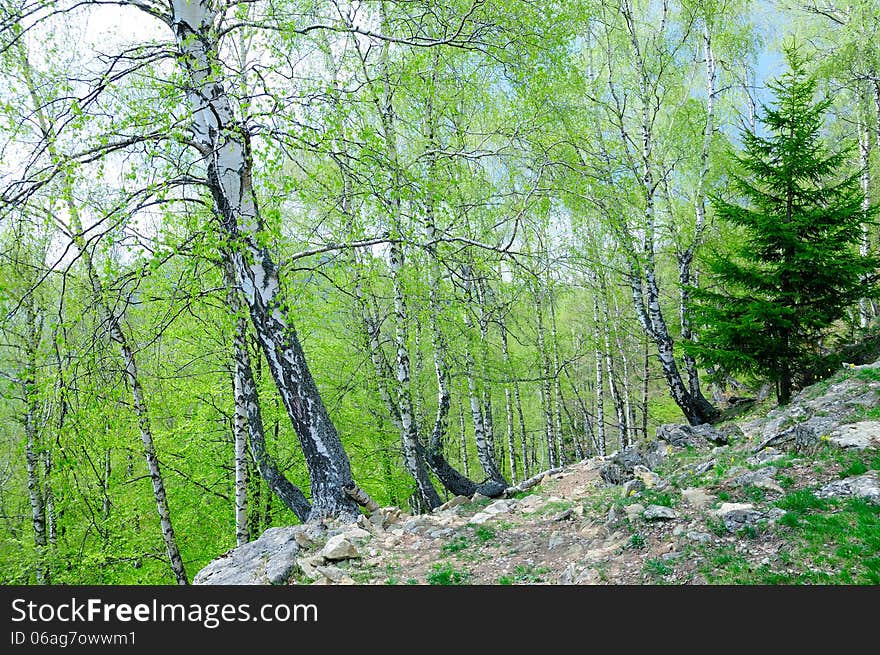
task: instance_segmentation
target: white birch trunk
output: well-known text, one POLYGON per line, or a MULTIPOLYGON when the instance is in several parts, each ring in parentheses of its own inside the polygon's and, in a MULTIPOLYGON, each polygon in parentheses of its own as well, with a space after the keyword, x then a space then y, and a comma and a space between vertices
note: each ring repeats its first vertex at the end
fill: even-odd
POLYGON ((190 105, 193 113, 192 133, 206 164, 208 181, 221 227, 228 241, 236 246, 231 253, 237 284, 246 301, 257 338, 264 352, 279 394, 300 442, 311 477, 312 517, 343 515, 352 517, 358 515, 357 504, 344 492, 344 488, 353 484, 349 460, 308 367, 297 333, 284 306, 276 263, 259 238, 261 223, 252 181, 251 156, 247 132, 234 115, 223 77, 216 22, 218 15, 212 0, 171 0, 171 26, 180 56, 178 61, 186 78, 190 105))

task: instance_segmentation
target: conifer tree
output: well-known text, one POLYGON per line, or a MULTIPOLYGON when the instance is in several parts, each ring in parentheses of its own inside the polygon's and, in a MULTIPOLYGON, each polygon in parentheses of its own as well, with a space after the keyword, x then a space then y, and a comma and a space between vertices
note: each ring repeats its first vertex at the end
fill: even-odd
POLYGON ((733 176, 733 187, 738 194, 734 201, 712 198, 717 217, 732 227, 736 238, 725 252, 716 251, 708 257, 708 271, 714 283, 703 289, 693 289, 693 308, 701 338, 689 348, 701 361, 727 373, 750 373, 775 383, 779 404, 790 401, 797 372, 804 370, 815 356, 820 339, 855 301, 876 292, 877 257, 860 256, 857 248, 862 226, 875 212, 876 206, 864 211, 858 172, 845 171, 852 148, 842 147, 833 152, 819 135, 831 99, 816 100, 817 80, 809 75, 795 45, 785 47, 789 70, 769 86, 776 96, 774 106, 762 108, 766 135, 743 132, 744 154, 735 157, 737 171, 733 176))

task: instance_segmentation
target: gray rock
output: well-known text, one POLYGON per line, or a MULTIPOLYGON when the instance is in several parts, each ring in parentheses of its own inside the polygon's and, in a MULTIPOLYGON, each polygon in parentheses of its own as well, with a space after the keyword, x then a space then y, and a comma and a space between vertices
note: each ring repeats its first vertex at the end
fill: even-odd
POLYGON ((634 478, 633 472, 636 465, 643 465, 644 461, 635 446, 631 446, 623 450, 614 454, 600 469, 600 475, 604 481, 610 484, 622 484, 634 478))
POLYGON ((495 498, 503 495, 508 486, 501 482, 491 480, 486 482, 482 483, 477 486, 477 493, 487 498, 495 498))
POLYGON ((702 475, 714 469, 717 463, 716 459, 712 459, 707 461, 699 463, 694 464, 687 468, 689 474, 696 476, 702 475))
POLYGON ((551 533, 551 536, 548 545, 548 549, 552 550, 564 544, 565 544, 566 540, 563 534, 558 532, 551 533))
POLYGON ((814 494, 818 497, 825 499, 835 498, 858 497, 863 498, 869 502, 880 505, 880 479, 877 471, 870 471, 862 475, 850 477, 832 482, 824 486, 814 494))
POLYGON ((728 444, 728 433, 720 431, 710 424, 703 424, 696 426, 691 426, 691 430, 694 434, 698 435, 707 441, 717 446, 728 444))
POLYGON ((716 431, 725 439, 724 444, 745 439, 745 435, 742 429, 735 423, 729 422, 721 425, 717 426, 716 431))
POLYGON ((765 516, 762 512, 755 510, 753 504, 741 503, 724 503, 715 513, 723 522, 726 529, 730 532, 736 532, 746 527, 752 527, 765 516))
POLYGON ((468 496, 458 495, 451 499, 434 510, 436 512, 444 511, 465 504, 472 502, 468 496))
POLYGON ((522 512, 535 512, 547 503, 546 499, 539 495, 533 494, 520 499, 517 506, 522 512))
POLYGON ((560 522, 569 519, 574 516, 574 511, 571 507, 553 516, 551 520, 554 522, 560 522))
POLYGON ((623 509, 626 515, 627 519, 633 520, 642 516, 645 511, 645 507, 639 503, 635 503, 633 504, 624 506, 623 509))
POLYGON ((715 496, 706 492, 706 490, 702 488, 687 488, 682 490, 681 494, 683 499, 687 504, 699 509, 707 507, 715 501, 715 496))
POLYGON ((660 466, 669 453, 669 445, 658 440, 651 440, 653 441, 640 443, 637 447, 638 452, 645 465, 652 470, 660 466))
POLYGON ((779 470, 773 466, 768 466, 738 476, 733 481, 734 484, 740 486, 746 486, 750 485, 761 486, 762 483, 773 478, 779 470))
POLYGON ((760 465, 776 461, 785 457, 785 453, 773 447, 767 447, 751 457, 747 458, 747 463, 754 466, 760 466, 760 465))
POLYGON ((355 545, 345 538, 344 534, 339 534, 330 537, 321 552, 321 554, 326 560, 335 561, 356 558, 360 557, 360 553, 355 545))
POLYGON ((680 447, 684 447, 690 445, 696 445, 695 434, 689 425, 681 424, 663 424, 658 427, 656 431, 657 439, 664 441, 673 446, 680 447))
POLYGON ((472 497, 472 502, 478 502, 487 501, 491 498, 485 495, 484 495, 478 491, 472 497))
POLYGON ((767 512, 766 516, 769 521, 774 522, 778 520, 784 516, 787 512, 780 508, 772 508, 767 512))
POLYGON ((669 507, 658 505, 649 505, 642 515, 647 520, 672 520, 680 517, 676 511, 669 507))
POLYGON ((313 580, 319 576, 318 567, 323 565, 324 560, 322 556, 318 555, 314 555, 310 557, 301 557, 297 559, 297 565, 304 575, 313 580))
POLYGON ((482 525, 496 516, 483 512, 479 512, 472 516, 468 522, 475 525, 482 525))
POLYGON ((512 512, 516 505, 516 502, 512 500, 497 500, 484 508, 484 512, 493 516, 499 514, 512 512))
POLYGON ((209 564, 196 574, 192 584, 205 585, 252 585, 283 584, 287 582, 297 564, 297 555, 300 549, 296 539, 296 534, 304 529, 303 526, 277 527, 266 530, 258 539, 231 550, 209 564))
POLYGON ((358 527, 345 529, 341 534, 347 540, 353 543, 364 543, 373 537, 373 533, 358 527))
POLYGON ((608 512, 606 516, 606 524, 613 526, 620 522, 625 516, 625 513, 620 511, 617 507, 612 505, 608 512))
POLYGON ((642 465, 636 465, 633 470, 634 478, 641 481, 646 488, 660 490, 668 486, 668 484, 661 476, 642 465))
POLYGON ((645 484, 642 480, 638 479, 634 479, 626 482, 623 486, 623 496, 626 497, 633 496, 645 489, 645 484))
POLYGON ((349 575, 344 571, 335 566, 320 566, 316 567, 317 574, 318 573, 331 582, 337 584, 353 583, 353 581, 349 575))
POLYGON ((713 542, 713 535, 705 532, 697 531, 688 531, 685 535, 689 540, 704 544, 713 542))
POLYGON ((880 422, 876 421, 862 421, 855 423, 841 426, 831 433, 829 441, 841 448, 848 449, 863 450, 869 448, 880 448, 880 422))

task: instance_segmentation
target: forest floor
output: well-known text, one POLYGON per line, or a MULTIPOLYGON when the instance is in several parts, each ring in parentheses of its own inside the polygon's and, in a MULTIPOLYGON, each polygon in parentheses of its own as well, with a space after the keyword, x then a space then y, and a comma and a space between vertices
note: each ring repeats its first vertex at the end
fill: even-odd
POLYGON ((800 393, 788 407, 748 414, 721 426, 730 443, 718 446, 694 434, 686 443, 653 442, 654 467, 636 466, 624 484, 609 484, 602 473, 620 457, 592 458, 567 466, 528 491, 503 499, 457 497, 430 514, 410 516, 389 507, 360 520, 358 528, 330 523, 298 534, 299 549, 290 584, 796 584, 880 584, 880 362, 875 365, 846 370, 800 393))

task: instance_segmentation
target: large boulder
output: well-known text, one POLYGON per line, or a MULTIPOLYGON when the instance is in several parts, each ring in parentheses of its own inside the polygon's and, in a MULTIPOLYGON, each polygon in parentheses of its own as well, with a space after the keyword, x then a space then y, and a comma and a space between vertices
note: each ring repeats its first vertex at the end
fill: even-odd
POLYGON ((600 475, 606 483, 618 485, 626 482, 634 478, 634 473, 636 466, 645 466, 645 461, 639 452, 638 446, 630 446, 614 454, 604 463, 600 469, 600 475))
POLYGON ((682 448, 690 446, 699 448, 706 447, 710 444, 719 445, 727 445, 729 441, 729 435, 733 432, 729 427, 722 431, 709 424, 693 426, 686 424, 663 424, 656 429, 657 439, 678 448, 682 448))
POLYGON ((822 499, 856 497, 863 498, 869 502, 880 505, 880 482, 877 471, 870 471, 862 475, 849 477, 829 483, 817 491, 815 495, 822 499))
POLYGON ((230 550, 197 573, 193 580, 194 585, 279 585, 287 582, 295 569, 300 546, 296 538, 297 534, 305 530, 304 526, 269 528, 256 540, 230 550))

